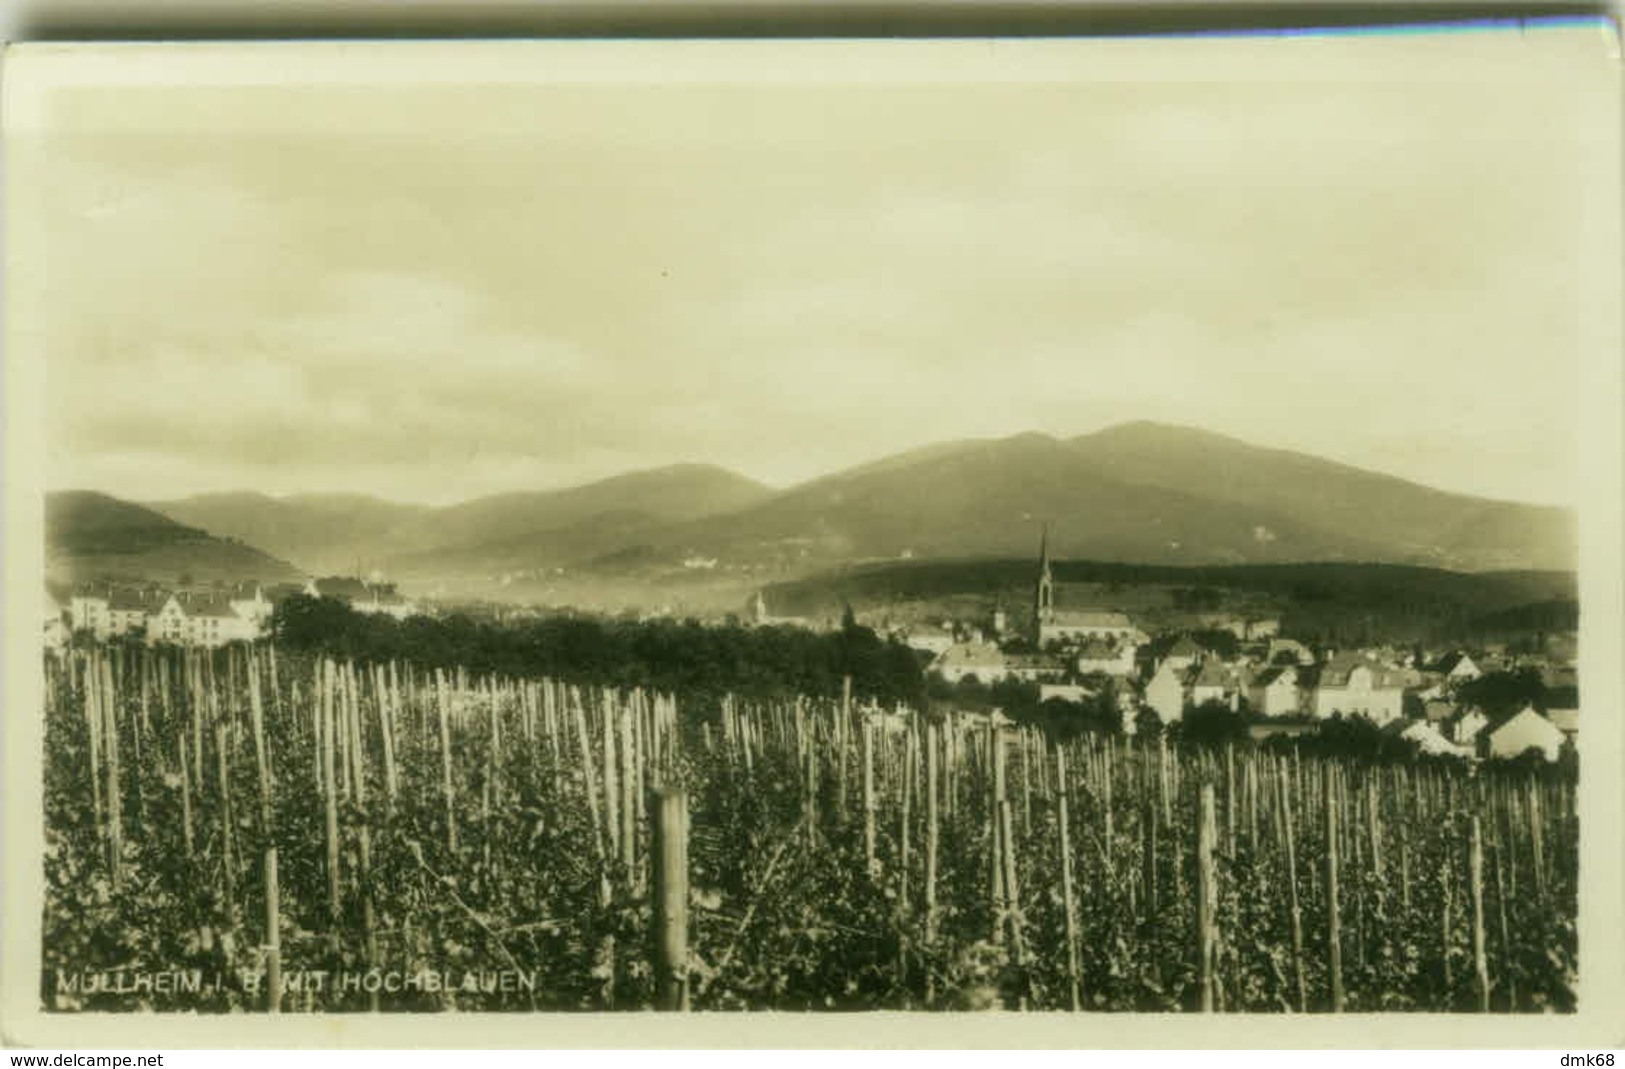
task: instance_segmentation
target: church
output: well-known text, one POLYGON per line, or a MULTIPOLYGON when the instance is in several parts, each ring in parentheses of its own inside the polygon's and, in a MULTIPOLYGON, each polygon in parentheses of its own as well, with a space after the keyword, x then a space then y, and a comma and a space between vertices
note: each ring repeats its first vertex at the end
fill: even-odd
POLYGON ((1036 646, 1041 649, 1049 649, 1052 645, 1075 646, 1094 640, 1114 645, 1133 645, 1143 642, 1145 638, 1126 615, 1120 612, 1096 609, 1067 611, 1055 608, 1055 586, 1048 549, 1047 526, 1041 536, 1037 583, 1035 591, 1032 630, 1036 646))

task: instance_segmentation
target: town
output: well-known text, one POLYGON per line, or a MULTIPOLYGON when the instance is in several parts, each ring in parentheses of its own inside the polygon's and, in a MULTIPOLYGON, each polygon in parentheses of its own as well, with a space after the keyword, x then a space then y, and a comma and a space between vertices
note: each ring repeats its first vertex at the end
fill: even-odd
MULTIPOLYGON (((1001 604, 978 616, 902 624, 885 617, 876 630, 886 642, 913 650, 931 706, 1018 716, 1042 711, 1052 723, 1083 722, 1086 709, 1096 711, 1090 725, 1127 735, 1220 717, 1256 738, 1311 735, 1330 722, 1364 724, 1418 754, 1470 759, 1523 757, 1533 751, 1553 763, 1577 747, 1579 694, 1572 635, 1532 648, 1496 642, 1470 648, 1387 643, 1340 648, 1292 637, 1277 616, 1223 612, 1198 615, 1190 627, 1143 627, 1127 612, 1105 606, 1061 608, 1046 538, 1041 541, 1030 609, 1019 622, 1001 604)), ((47 590, 44 645, 58 653, 79 638, 214 648, 269 638, 276 606, 293 597, 332 599, 354 613, 397 620, 467 609, 411 599, 376 574, 368 579, 333 577, 270 585, 242 584, 197 590, 84 583, 59 597, 47 590)), ((738 613, 703 625, 832 633, 833 620, 774 614, 759 589, 738 613)), ((496 622, 509 627, 547 615, 542 609, 489 609, 496 622)), ((643 623, 665 618, 657 612, 637 615, 643 623)))
POLYGON ((953 621, 898 631, 896 637, 931 657, 928 672, 948 696, 1015 681, 1036 686, 1038 704, 1109 701, 1125 735, 1145 724, 1173 726, 1200 709, 1246 715, 1252 737, 1307 734, 1332 718, 1366 722, 1429 756, 1515 758, 1534 750, 1553 763, 1577 745, 1579 714, 1578 675, 1574 657, 1543 651, 1513 653, 1501 642, 1472 650, 1376 645, 1354 649, 1319 648, 1281 633, 1279 619, 1217 615, 1205 618, 1202 629, 1146 633, 1125 613, 1106 608, 1057 609, 1055 581, 1047 548, 1041 546, 1030 621, 1017 628, 1002 608, 982 620, 953 621))

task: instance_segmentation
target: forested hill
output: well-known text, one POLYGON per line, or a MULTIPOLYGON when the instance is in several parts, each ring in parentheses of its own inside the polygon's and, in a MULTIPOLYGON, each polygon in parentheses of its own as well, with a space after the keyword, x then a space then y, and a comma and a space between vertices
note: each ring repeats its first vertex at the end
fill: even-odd
MULTIPOLYGON (((1579 585, 1575 573, 1550 571, 1464 572, 1405 565, 1340 563, 1179 567, 1061 559, 1052 564, 1061 606, 1118 608, 1150 623, 1187 614, 1238 612, 1255 616, 1277 616, 1287 634, 1330 641, 1458 639, 1574 629, 1579 585)), ((973 598, 990 606, 997 601, 1018 615, 1031 603, 1036 564, 1030 559, 895 562, 835 570, 769 587, 765 595, 776 613, 822 616, 848 603, 867 615, 973 598)))

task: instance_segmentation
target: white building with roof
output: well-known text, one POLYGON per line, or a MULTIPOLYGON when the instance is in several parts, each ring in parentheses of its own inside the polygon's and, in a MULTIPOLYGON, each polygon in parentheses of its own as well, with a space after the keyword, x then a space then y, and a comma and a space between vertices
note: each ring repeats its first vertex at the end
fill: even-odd
POLYGON ((1487 756, 1495 758, 1516 758, 1532 748, 1540 751, 1547 761, 1556 762, 1565 739, 1563 731, 1549 719, 1529 705, 1525 705, 1522 709, 1481 732, 1481 743, 1487 756))
POLYGON ((1401 717, 1404 711, 1404 687, 1401 675, 1360 654, 1340 654, 1323 666, 1313 696, 1312 708, 1316 716, 1324 718, 1339 714, 1346 716, 1361 715, 1380 725, 1401 717))
POLYGON ((939 654, 931 663, 929 670, 951 683, 958 683, 973 675, 984 684, 1005 679, 1010 673, 1006 656, 997 646, 989 643, 958 643, 939 654))

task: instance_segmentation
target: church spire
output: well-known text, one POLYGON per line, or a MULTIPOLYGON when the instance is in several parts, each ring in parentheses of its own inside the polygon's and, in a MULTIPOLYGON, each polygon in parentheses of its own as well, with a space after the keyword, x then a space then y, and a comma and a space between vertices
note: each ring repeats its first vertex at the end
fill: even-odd
POLYGON ((1035 594, 1034 613, 1035 637, 1041 640, 1044 625, 1053 622, 1054 606, 1053 578, 1047 544, 1048 526, 1046 522, 1042 529, 1039 562, 1039 572, 1035 594))

